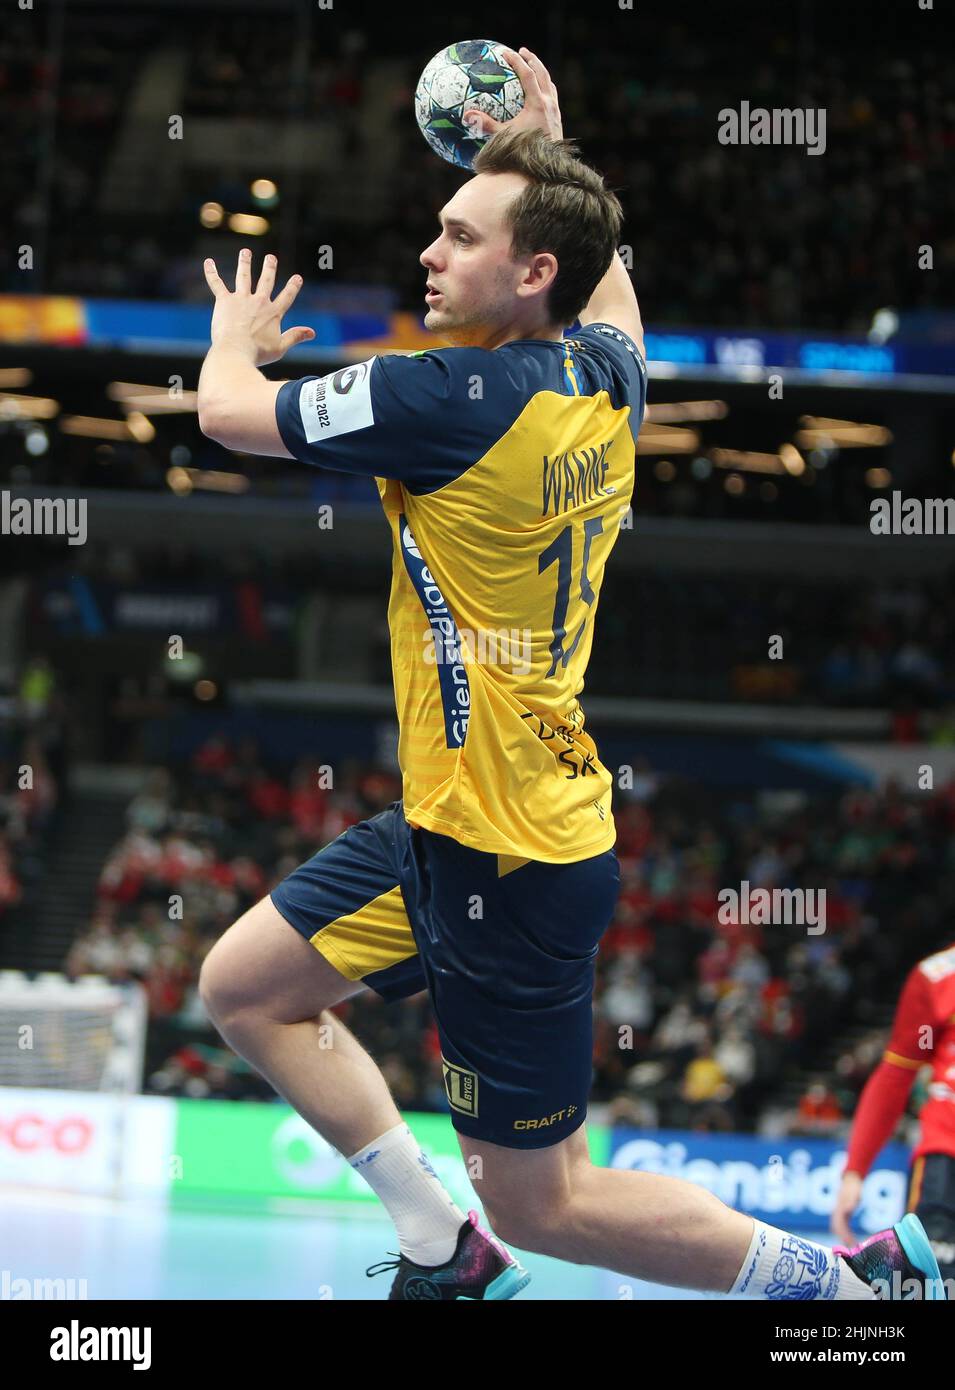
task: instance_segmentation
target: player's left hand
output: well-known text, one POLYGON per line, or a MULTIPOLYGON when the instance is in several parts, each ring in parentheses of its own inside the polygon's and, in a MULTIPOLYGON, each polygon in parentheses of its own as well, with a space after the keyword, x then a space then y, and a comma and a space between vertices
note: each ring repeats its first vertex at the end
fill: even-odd
POLYGON ((204 262, 205 277, 215 299, 211 328, 212 343, 230 341, 248 351, 257 368, 278 360, 292 347, 315 337, 314 329, 302 326, 281 330, 281 320, 291 307, 303 283, 300 276, 293 276, 275 299, 271 299, 278 259, 272 254, 266 256, 255 292, 251 286, 251 251, 244 247, 239 254, 234 293, 230 292, 218 273, 211 257, 204 262))
POLYGON ((502 46, 501 52, 522 83, 524 94, 524 104, 520 112, 509 121, 501 122, 475 109, 463 112, 463 118, 474 133, 489 137, 505 127, 509 129, 541 129, 552 141, 563 139, 557 89, 542 61, 525 46, 518 52, 502 46))
POLYGON ((843 1175, 832 1212, 830 1225, 833 1232, 844 1245, 853 1245, 856 1239, 850 1225, 851 1217, 860 1203, 862 1188, 862 1178, 856 1172, 847 1172, 843 1175))

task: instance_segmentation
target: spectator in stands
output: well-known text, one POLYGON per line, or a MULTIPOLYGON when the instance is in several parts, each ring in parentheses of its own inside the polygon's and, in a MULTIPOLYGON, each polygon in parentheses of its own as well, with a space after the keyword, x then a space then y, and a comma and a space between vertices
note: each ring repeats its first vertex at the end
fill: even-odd
POLYGON ((143 790, 133 798, 127 810, 126 819, 130 829, 143 831, 146 835, 155 835, 162 831, 169 821, 173 789, 172 778, 166 769, 156 769, 150 776, 143 790))
POLYGON ((12 851, 8 837, 0 830, 0 918, 9 909, 15 906, 20 902, 22 895, 21 886, 14 872, 12 851))
POLYGON ((792 1129, 793 1134, 815 1137, 829 1136, 837 1131, 844 1116, 837 1097, 821 1077, 811 1083, 800 1100, 792 1129))
POLYGON ((747 1037, 741 1024, 731 1023, 719 1037, 713 1052, 714 1059, 729 1083, 737 1089, 747 1086, 754 1078, 756 1070, 756 1054, 753 1042, 747 1037))

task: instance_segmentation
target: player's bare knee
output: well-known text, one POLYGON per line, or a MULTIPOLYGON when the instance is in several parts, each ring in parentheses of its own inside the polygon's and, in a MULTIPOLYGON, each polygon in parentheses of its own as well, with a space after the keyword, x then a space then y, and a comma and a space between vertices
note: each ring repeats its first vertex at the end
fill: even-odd
MULTIPOLYGON (((213 1022, 219 1025, 226 1020, 253 1013, 276 1017, 276 1021, 282 1021, 281 992, 276 990, 274 979, 256 967, 256 963, 227 932, 212 948, 201 967, 198 983, 200 999, 213 1022)), ((314 1013, 319 1014, 324 1004, 316 997, 314 1013)))
POLYGON ((231 952, 219 949, 226 938, 220 938, 203 961, 199 974, 198 987, 200 998, 210 1018, 215 1021, 248 1004, 250 1000, 248 985, 242 980, 236 964, 231 958, 231 952))
POLYGON ((229 1016, 254 1008, 263 1008, 273 992, 275 985, 287 971, 276 945, 264 955, 262 949, 268 926, 268 901, 263 900, 237 920, 214 944, 204 959, 199 973, 198 988, 200 998, 210 1017, 217 1022, 229 1016))
POLYGON ((212 947, 201 968, 198 994, 212 1019, 220 1028, 224 1020, 234 1021, 253 1014, 274 1023, 295 1023, 315 1018, 365 987, 361 981, 346 979, 295 929, 277 911, 267 897, 239 918, 212 947))

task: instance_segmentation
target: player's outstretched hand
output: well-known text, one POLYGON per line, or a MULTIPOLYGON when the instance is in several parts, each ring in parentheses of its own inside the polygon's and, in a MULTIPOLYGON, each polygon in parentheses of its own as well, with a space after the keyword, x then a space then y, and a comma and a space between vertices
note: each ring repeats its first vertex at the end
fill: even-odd
POLYGON ((860 1202, 862 1189, 862 1178, 856 1173, 850 1171, 843 1174, 831 1216, 830 1228, 843 1244, 852 1245, 856 1239, 850 1225, 852 1216, 860 1202))
POLYGON ((278 360, 292 347, 315 337, 314 329, 302 326, 281 331, 281 320, 291 307, 303 283, 301 276, 293 276, 275 299, 271 299, 278 259, 272 254, 266 255, 255 292, 251 286, 251 251, 244 247, 239 254, 234 293, 230 292, 218 273, 211 257, 204 262, 205 277, 215 299, 211 328, 212 342, 233 341, 254 350, 255 366, 260 367, 278 360))
POLYGON ((489 137, 504 127, 518 129, 541 129, 554 141, 563 139, 561 118, 556 87, 542 61, 526 47, 517 51, 501 47, 504 57, 521 81, 524 93, 523 109, 509 121, 501 122, 474 108, 463 113, 464 122, 470 124, 473 131, 489 137))

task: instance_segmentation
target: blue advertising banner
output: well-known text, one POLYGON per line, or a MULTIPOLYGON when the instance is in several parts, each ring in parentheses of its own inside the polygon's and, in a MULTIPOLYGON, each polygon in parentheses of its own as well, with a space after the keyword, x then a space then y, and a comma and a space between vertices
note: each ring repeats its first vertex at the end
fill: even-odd
MULTIPOLYGON (((775 1226, 794 1231, 825 1232, 845 1162, 845 1146, 837 1141, 675 1131, 639 1131, 627 1128, 612 1129, 609 1166, 683 1178, 706 1188, 728 1205, 775 1226)), ((863 1184, 862 1202, 854 1220, 855 1229, 865 1236, 899 1221, 904 1212, 907 1189, 908 1150, 900 1144, 886 1145, 863 1184)))
MULTIPOLYGON (((683 328, 645 332, 647 361, 666 363, 685 370, 698 366, 723 369, 730 377, 779 370, 797 370, 821 379, 832 373, 851 373, 861 378, 909 375, 945 376, 955 374, 955 344, 894 339, 888 344, 835 335, 816 337, 804 334, 683 328)), ((212 310, 205 305, 95 300, 84 301, 89 344, 120 346, 130 350, 180 349, 206 352, 212 310)), ((426 334, 423 341, 403 341, 401 319, 410 316, 313 312, 304 307, 297 312, 298 321, 315 329, 316 339, 296 351, 298 356, 337 360, 354 343, 365 343, 372 351, 397 347, 435 346, 426 334)))
MULTIPOLYGON (((916 385, 919 380, 937 390, 953 390, 955 383, 943 379, 955 377, 955 337, 950 316, 941 315, 922 324, 914 316, 885 342, 858 336, 697 327, 651 328, 646 333, 646 354, 653 375, 659 363, 661 374, 692 377, 695 371, 743 381, 762 380, 771 370, 801 374, 803 380, 838 383, 872 381, 916 385)), ((0 343, 55 343, 65 346, 90 346, 147 352, 205 353, 209 342, 211 302, 166 302, 89 298, 0 295, 0 343)), ((436 341, 424 330, 420 314, 392 310, 388 296, 374 296, 371 287, 341 287, 337 298, 309 293, 296 308, 296 321, 314 329, 315 339, 296 349, 294 360, 340 364, 345 358, 391 350, 408 351, 436 346, 436 341)))
POLYGON ((298 597, 275 586, 249 582, 141 584, 134 586, 96 580, 75 573, 65 579, 53 578, 40 587, 34 615, 37 622, 48 624, 58 633, 100 636, 110 633, 180 633, 192 635, 234 635, 262 643, 291 634, 298 605, 298 597))

